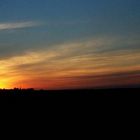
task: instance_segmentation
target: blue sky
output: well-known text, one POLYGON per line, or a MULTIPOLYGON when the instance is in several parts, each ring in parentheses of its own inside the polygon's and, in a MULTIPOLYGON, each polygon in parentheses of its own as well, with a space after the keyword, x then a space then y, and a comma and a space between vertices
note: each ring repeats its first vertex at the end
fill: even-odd
MULTIPOLYGON (((67 41, 78 40, 87 38, 107 36, 120 36, 128 38, 134 38, 139 36, 140 32, 139 27, 140 29, 140 2, 137 0, 114 0, 116 1, 108 0, 61 0, 61 2, 58 0, 1 0, 0 5, 0 23, 10 23, 33 22, 37 22, 41 24, 35 27, 26 28, 15 30, 11 29, 2 31, 0 31, 0 41, 3 46, 10 47, 15 52, 13 46, 20 46, 15 50, 21 49, 21 51, 26 49, 30 47, 31 48, 36 48, 35 46, 39 47, 40 43, 53 44, 62 43, 67 41)), ((4 49, 2 50, 7 51, 7 49, 4 49)))
MULTIPOLYGON (((29 30, 29 29, 24 31, 24 34, 32 36, 39 39, 46 35, 49 40, 62 40, 62 38, 66 39, 73 39, 77 38, 94 36, 104 34, 125 34, 133 35, 138 33, 140 22, 140 2, 137 0, 114 0, 116 1, 108 0, 61 0, 61 2, 58 0, 5 0, 1 0, 0 5, 0 22, 19 22, 30 21, 41 22, 45 25, 37 28, 33 28, 29 30)), ((14 35, 18 35, 22 34, 21 37, 22 38, 23 33, 22 31, 14 35)))
MULTIPOLYGON (((96 46, 89 49, 89 51, 85 50, 77 50, 78 47, 75 46, 76 52, 72 52, 74 53, 84 51, 82 52, 89 55, 92 51, 93 53, 92 57, 97 54, 100 54, 102 59, 102 54, 106 53, 109 57, 110 53, 114 53, 131 52, 140 52, 139 46, 140 44, 140 0, 0 0, 0 60, 5 61, 9 59, 29 53, 35 52, 46 51, 46 52, 52 48, 59 48, 60 45, 66 44, 64 48, 72 50, 68 46, 75 43, 79 44, 79 42, 86 42, 94 40, 98 42, 101 39, 104 43, 100 47, 96 46)), ((133 65, 138 63, 138 57, 136 62, 132 62, 132 66, 133 65)), ((113 63, 109 65, 113 66, 113 63)))

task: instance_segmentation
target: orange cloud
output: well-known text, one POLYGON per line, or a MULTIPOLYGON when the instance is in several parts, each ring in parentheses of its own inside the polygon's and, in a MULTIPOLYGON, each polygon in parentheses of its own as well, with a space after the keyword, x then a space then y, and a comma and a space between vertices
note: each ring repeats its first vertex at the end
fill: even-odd
POLYGON ((105 39, 97 39, 95 40, 91 40, 72 43, 62 44, 55 46, 53 46, 48 49, 39 50, 35 52, 29 52, 21 56, 17 56, 10 58, 6 60, 0 60, 0 73, 1 87, 6 87, 11 88, 15 87, 30 88, 28 87, 39 88, 58 89, 65 88, 87 88, 98 87, 124 85, 131 85, 140 83, 139 79, 140 79, 138 74, 140 70, 140 52, 136 50, 130 50, 112 51, 108 51, 98 52, 98 48, 100 51, 102 44, 110 46, 114 40, 109 41, 105 39))

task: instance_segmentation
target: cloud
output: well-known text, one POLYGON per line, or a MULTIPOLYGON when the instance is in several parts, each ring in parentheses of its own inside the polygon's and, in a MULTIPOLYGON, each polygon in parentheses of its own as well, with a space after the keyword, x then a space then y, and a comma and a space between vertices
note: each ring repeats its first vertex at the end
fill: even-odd
POLYGON ((27 22, 22 22, 8 23, 0 23, 0 31, 3 30, 7 30, 18 29, 27 28, 37 26, 41 23, 30 21, 25 21, 27 22))
MULTIPOLYGON (((93 39, 89 40, 72 42, 61 44, 56 45, 48 47, 44 47, 41 49, 34 51, 29 51, 23 55, 15 56, 9 58, 5 60, 0 60, 0 78, 4 80, 5 79, 13 85, 18 85, 19 82, 24 87, 31 86, 45 88, 45 87, 50 88, 57 87, 61 88, 62 87, 66 87, 69 85, 73 85, 74 87, 83 85, 92 87, 93 86, 104 86, 104 84, 111 85, 109 84, 113 83, 108 81, 115 81, 116 77, 118 77, 118 83, 114 82, 114 84, 124 84, 120 81, 127 81, 130 75, 134 76, 132 78, 135 83, 139 83, 136 78, 135 74, 139 73, 140 67, 139 61, 140 59, 140 51, 131 49, 131 50, 122 49, 115 51, 110 48, 119 40, 110 39, 106 38, 102 39, 101 37, 97 39, 93 39), (123 77, 124 73, 128 73, 128 76, 123 77), (40 85, 36 84, 40 83, 40 85), (107 50, 106 52, 105 47, 107 50)), ((131 43, 125 41, 129 44, 131 43)))

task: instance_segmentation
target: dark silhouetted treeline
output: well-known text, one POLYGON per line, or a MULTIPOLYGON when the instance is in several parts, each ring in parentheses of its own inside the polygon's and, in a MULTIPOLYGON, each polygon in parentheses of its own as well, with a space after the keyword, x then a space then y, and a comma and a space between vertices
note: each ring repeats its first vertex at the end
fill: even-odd
POLYGON ((136 96, 140 94, 140 88, 120 88, 104 89, 92 89, 70 90, 36 90, 32 88, 27 89, 23 89, 16 88, 12 89, 0 89, 0 96, 62 96, 60 95, 65 96, 121 96, 125 95, 126 96, 136 96))

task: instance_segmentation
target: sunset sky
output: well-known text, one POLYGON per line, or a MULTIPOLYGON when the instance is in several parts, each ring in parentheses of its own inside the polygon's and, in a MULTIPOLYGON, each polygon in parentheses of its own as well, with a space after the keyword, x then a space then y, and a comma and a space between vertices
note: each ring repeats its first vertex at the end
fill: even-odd
POLYGON ((94 88, 126 86, 140 86, 140 0, 0 0, 0 88, 12 88, 16 87, 21 88, 50 89, 85 88, 94 88))

